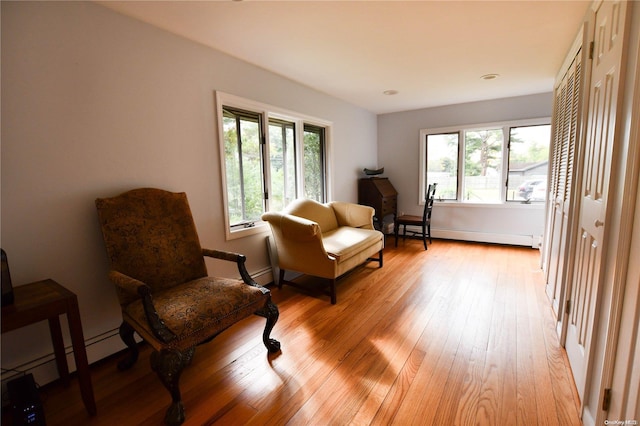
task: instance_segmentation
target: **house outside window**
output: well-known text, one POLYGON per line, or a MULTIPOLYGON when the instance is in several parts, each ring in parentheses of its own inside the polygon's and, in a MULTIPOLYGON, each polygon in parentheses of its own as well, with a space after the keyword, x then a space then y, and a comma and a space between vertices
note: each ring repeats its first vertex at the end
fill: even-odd
POLYGON ((507 202, 545 202, 550 140, 550 118, 466 126, 438 129, 424 129, 420 131, 421 173, 419 201, 424 202, 424 191, 430 183, 438 183, 436 198, 442 201, 487 204, 499 204, 507 202))
POLYGON ((269 227, 260 220, 265 211, 280 211, 296 198, 304 196, 322 202, 327 201, 328 175, 328 148, 331 123, 318 119, 216 91, 222 172, 225 219, 227 240, 265 231, 269 227))
POLYGON ((549 160, 551 129, 549 124, 511 127, 509 135, 509 163, 507 187, 507 201, 542 202, 546 200, 547 186, 547 177, 549 166, 549 160))

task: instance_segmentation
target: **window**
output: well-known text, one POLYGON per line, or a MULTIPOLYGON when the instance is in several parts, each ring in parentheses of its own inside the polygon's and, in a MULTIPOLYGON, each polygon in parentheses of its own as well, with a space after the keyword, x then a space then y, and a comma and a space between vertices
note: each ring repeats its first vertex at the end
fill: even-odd
POLYGON ((262 231, 265 224, 261 222, 261 216, 264 212, 281 210, 295 198, 304 196, 322 202, 326 201, 328 184, 327 179, 328 138, 330 123, 317 119, 222 93, 217 91, 220 143, 227 238, 231 239, 262 231))
POLYGON ((281 210, 292 201, 296 198, 296 183, 297 179, 296 156, 295 123, 282 120, 270 119, 269 124, 269 138, 270 168, 271 184, 270 209, 275 211, 281 210))
POLYGON ((510 127, 509 140, 509 162, 507 188, 507 201, 542 201, 546 200, 550 137, 551 125, 536 125, 532 126, 510 127))
POLYGON ((227 190, 227 201, 229 220, 233 227, 245 227, 250 226, 259 219, 264 209, 263 197, 262 160, 262 147, 260 142, 261 116, 256 113, 223 107, 224 152, 227 190))
POLYGON ((491 128, 487 129, 476 129, 463 131, 465 148, 463 189, 464 188, 463 200, 468 202, 497 203, 501 202, 501 187, 503 139, 503 131, 499 128, 491 128))
POLYGON ((419 195, 420 202, 424 202, 424 192, 429 183, 438 183, 436 199, 474 203, 501 203, 505 201, 529 202, 545 200, 544 192, 546 189, 550 136, 549 118, 517 122, 499 123, 430 130, 426 129, 421 130, 421 177, 419 195))
POLYGON ((325 150, 324 146, 325 142, 324 128, 308 124, 304 126, 304 187, 304 193, 305 197, 321 202, 325 201, 325 161, 324 154, 325 150))
POLYGON ((459 145, 459 133, 445 133, 443 134, 430 134, 426 136, 427 151, 429 154, 427 164, 427 185, 423 186, 427 189, 429 183, 437 183, 438 199, 447 200, 456 200, 458 192, 458 167, 459 145))

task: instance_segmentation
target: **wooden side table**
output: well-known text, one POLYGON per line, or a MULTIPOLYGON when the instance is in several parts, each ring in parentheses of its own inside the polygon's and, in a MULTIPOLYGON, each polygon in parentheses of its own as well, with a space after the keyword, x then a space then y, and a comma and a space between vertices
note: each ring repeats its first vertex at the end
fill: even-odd
POLYGON ((41 321, 48 320, 59 375, 64 384, 68 385, 70 380, 59 316, 62 314, 66 314, 70 332, 82 399, 88 413, 93 416, 97 411, 90 375, 77 299, 75 294, 51 279, 47 279, 13 288, 14 296, 14 304, 2 307, 1 319, 2 319, 1 329, 3 333, 41 321))

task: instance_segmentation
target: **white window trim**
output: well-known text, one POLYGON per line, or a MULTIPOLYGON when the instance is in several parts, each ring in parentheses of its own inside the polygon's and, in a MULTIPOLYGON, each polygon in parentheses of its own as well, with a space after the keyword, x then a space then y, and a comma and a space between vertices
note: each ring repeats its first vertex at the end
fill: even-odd
MULTIPOLYGON (((458 155, 458 174, 464 173, 464 147, 463 132, 469 130, 478 130, 503 128, 503 154, 501 176, 501 181, 506 183, 506 177, 508 173, 508 163, 509 153, 507 148, 509 140, 509 128, 516 127, 542 125, 551 125, 551 117, 542 117, 540 118, 505 121, 445 127, 439 128, 425 128, 420 130, 419 135, 419 147, 420 151, 419 162, 419 167, 418 204, 424 205, 425 184, 426 166, 426 137, 431 134, 460 133, 459 143, 461 143, 458 155)), ((493 203, 482 203, 482 205, 493 206, 514 203, 507 203, 506 198, 506 185, 502 184, 500 189, 501 201, 493 203)), ((461 205, 466 204, 480 205, 477 203, 469 203, 459 200, 463 185, 461 181, 457 189, 456 200, 448 200, 442 202, 461 205)))
MULTIPOLYGON (((220 158, 221 188, 223 199, 223 211, 226 240, 231 240, 269 231, 270 229, 267 223, 263 221, 257 221, 253 227, 231 230, 228 212, 228 201, 224 144, 224 138, 222 122, 223 106, 238 108, 262 114, 266 120, 264 132, 267 141, 269 138, 268 118, 285 120, 295 123, 297 148, 304 152, 304 123, 325 128, 325 187, 327 201, 332 199, 332 186, 331 172, 333 168, 332 151, 332 122, 241 97, 219 91, 215 91, 217 122, 218 145, 220 158)), ((304 177, 304 166, 300 156, 296 156, 296 166, 304 177)), ((297 185, 297 193, 303 195, 303 179, 299 179, 297 185)), ((266 182, 270 182, 270 171, 267 167, 265 171, 266 182)), ((269 159, 269 144, 266 144, 266 155, 269 159)))

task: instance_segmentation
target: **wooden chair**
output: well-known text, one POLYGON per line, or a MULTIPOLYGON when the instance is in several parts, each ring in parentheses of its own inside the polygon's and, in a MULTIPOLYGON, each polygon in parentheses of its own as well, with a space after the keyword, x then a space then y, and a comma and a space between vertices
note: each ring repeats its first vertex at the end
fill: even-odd
POLYGON ((415 236, 419 236, 422 238, 425 250, 428 250, 427 241, 427 237, 430 244, 432 241, 430 228, 432 211, 435 198, 436 184, 437 183, 429 184, 425 198, 425 203, 422 217, 414 215, 406 215, 398 216, 395 220, 395 245, 397 248, 399 230, 400 226, 403 226, 403 242, 406 237, 407 232, 415 236), (415 231, 411 230, 407 231, 407 226, 421 227, 421 231, 415 231))
POLYGON ((245 255, 201 248, 195 226, 185 193, 173 193, 158 189, 144 188, 126 192, 116 197, 97 199, 96 204, 110 266, 109 278, 115 284, 122 312, 123 321, 120 327, 120 336, 128 348, 129 355, 118 364, 120 370, 129 369, 139 357, 134 331, 155 349, 151 356, 151 366, 171 395, 172 402, 165 415, 165 424, 180 425, 185 418, 179 387, 179 378, 184 367, 190 364, 197 345, 207 342, 232 325, 254 313, 267 319, 262 341, 270 353, 280 351, 280 343, 269 337, 280 313, 271 300, 270 291, 254 282, 245 268, 245 255), (242 280, 208 276, 204 256, 235 262, 242 280))

